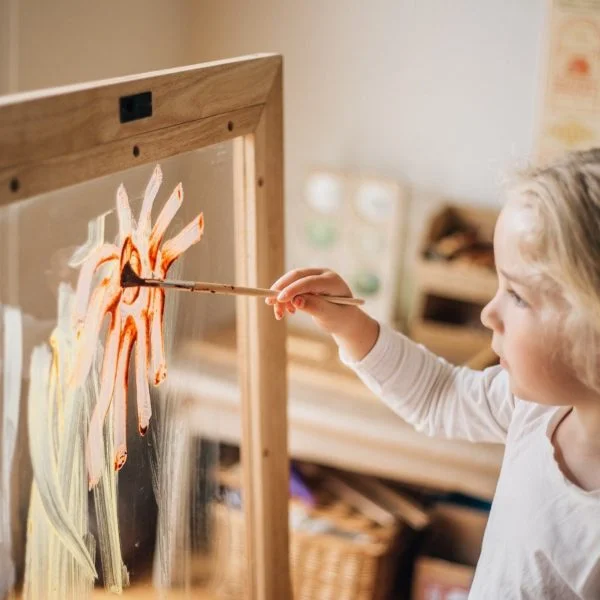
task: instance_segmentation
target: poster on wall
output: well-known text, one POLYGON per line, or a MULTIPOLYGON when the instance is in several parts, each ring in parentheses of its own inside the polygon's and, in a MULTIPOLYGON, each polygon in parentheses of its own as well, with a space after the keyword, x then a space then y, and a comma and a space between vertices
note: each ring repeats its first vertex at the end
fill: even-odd
MULTIPOLYGON (((365 297, 365 311, 381 322, 394 325, 397 317, 397 291, 401 268, 402 244, 407 203, 407 191, 400 182, 355 172, 315 168, 308 175, 301 209, 295 217, 295 225, 290 244, 293 267, 326 267, 339 273, 349 284, 354 294, 365 297)), ((313 328, 312 319, 299 313, 295 322, 301 327, 313 328)))
POLYGON ((570 150, 589 148, 600 144, 600 0, 548 0, 549 6, 546 35, 545 73, 543 81, 536 145, 536 157, 539 163, 547 162, 570 150))

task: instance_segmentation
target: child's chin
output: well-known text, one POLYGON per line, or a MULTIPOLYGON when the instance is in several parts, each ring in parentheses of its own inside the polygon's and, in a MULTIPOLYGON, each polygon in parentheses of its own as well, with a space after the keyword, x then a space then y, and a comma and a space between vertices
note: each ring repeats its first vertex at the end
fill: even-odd
POLYGON ((511 393, 516 397, 522 400, 539 404, 546 404, 530 392, 529 392, 509 373, 510 389, 511 393))
POLYGON ((515 397, 526 401, 534 402, 536 401, 530 398, 526 395, 527 394, 522 393, 520 389, 516 386, 511 385, 511 389, 510 387, 511 392, 515 397))
POLYGON ((548 398, 548 396, 544 394, 536 394, 526 390, 521 386, 511 377, 510 380, 510 390, 513 395, 521 400, 534 403, 543 406, 562 406, 563 404, 558 403, 555 398, 548 398))

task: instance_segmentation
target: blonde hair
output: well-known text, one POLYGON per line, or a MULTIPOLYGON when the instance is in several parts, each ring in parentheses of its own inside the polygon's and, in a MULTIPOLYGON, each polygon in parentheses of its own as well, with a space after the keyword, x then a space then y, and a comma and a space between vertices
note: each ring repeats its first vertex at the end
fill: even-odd
POLYGON ((532 214, 530 225, 522 239, 521 254, 539 283, 560 305, 560 330, 566 342, 561 348, 561 354, 568 362, 578 378, 591 389, 600 392, 600 148, 570 153, 560 160, 545 167, 528 169, 520 173, 512 191, 517 193, 517 201, 532 214))

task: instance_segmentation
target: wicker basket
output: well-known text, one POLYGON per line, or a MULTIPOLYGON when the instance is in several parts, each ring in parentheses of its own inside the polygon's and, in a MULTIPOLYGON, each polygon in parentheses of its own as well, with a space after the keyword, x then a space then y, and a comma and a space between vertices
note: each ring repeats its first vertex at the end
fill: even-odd
MULTIPOLYGON (((409 528, 399 521, 385 526, 372 521, 343 503, 324 494, 319 496, 317 507, 311 511, 311 517, 322 517, 335 524, 336 530, 346 532, 348 536, 329 533, 317 533, 295 530, 290 532, 292 582, 295 600, 384 600, 388 598, 393 585, 396 568, 404 547, 403 533, 409 533, 409 528)), ((219 566, 216 581, 217 592, 224 598, 242 600, 244 596, 245 562, 245 535, 243 512, 223 504, 216 504, 215 509, 216 538, 218 542, 216 562, 219 566)))

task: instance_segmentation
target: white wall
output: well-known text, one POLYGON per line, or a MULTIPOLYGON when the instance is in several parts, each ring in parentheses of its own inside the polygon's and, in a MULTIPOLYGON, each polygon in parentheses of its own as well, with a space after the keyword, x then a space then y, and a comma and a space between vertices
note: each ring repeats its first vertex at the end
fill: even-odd
MULTIPOLYGON (((289 233, 297 222, 305 175, 312 165, 365 169, 407 182, 411 188, 412 203, 407 261, 409 265, 425 217, 442 196, 475 203, 497 204, 503 171, 529 155, 532 147, 538 86, 539 62, 546 0, 320 0, 287 1, 275 0, 232 0, 228 2, 209 0, 194 4, 193 62, 263 51, 281 52, 284 56, 287 224, 289 233)), ((297 264, 302 259, 288 254, 288 263, 297 264)))
POLYGON ((16 90, 16 63, 18 35, 18 28, 16 24, 16 17, 18 12, 16 6, 18 0, 0 0, 0 94, 5 94, 16 90))
MULTIPOLYGON (((10 30, 6 24, 2 27, 3 38, 9 35, 16 40, 16 51, 9 56, 7 50, 8 43, 3 42, 0 48, 0 64, 4 73, 8 64, 16 65, 18 91, 117 76, 175 66, 187 62, 187 43, 189 35, 191 3, 186 0, 128 0, 124 2, 92 2, 77 0, 0 0, 3 4, 2 16, 11 12, 18 28, 10 30)), ((8 91, 5 81, 0 91, 8 91)))
POLYGON ((370 0, 305 0, 297 2, 274 0, 234 0, 227 2, 211 0, 195 3, 195 31, 192 44, 194 62, 266 50, 283 53, 285 60, 286 137, 288 190, 291 202, 299 195, 304 170, 312 163, 370 168, 405 179, 418 186, 478 202, 494 203, 498 171, 517 159, 528 155, 531 149, 538 81, 538 55, 544 15, 545 0, 370 0))

